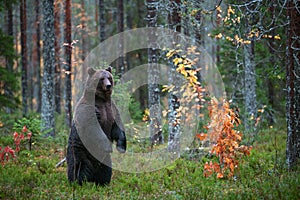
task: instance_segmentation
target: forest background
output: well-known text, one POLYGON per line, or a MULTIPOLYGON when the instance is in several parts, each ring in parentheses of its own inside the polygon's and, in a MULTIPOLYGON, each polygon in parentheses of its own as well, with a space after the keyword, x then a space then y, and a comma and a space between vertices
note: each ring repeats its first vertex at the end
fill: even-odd
MULTIPOLYGON (((119 195, 131 198, 148 198, 152 197, 173 199, 188 198, 219 198, 224 197, 257 198, 282 198, 299 199, 299 161, 300 154, 299 91, 300 53, 300 2, 295 0, 277 1, 264 0, 260 1, 251 0, 243 1, 219 0, 213 1, 149 0, 145 1, 133 0, 118 0, 114 1, 100 0, 44 0, 23 0, 17 1, 1 0, 0 9, 1 22, 0 39, 1 44, 0 51, 0 114, 1 158, 5 166, 0 170, 1 198, 16 198, 44 197, 53 198, 97 198, 102 195, 109 199, 119 195), (101 42, 117 33, 142 27, 163 27, 182 33, 192 38, 208 52, 220 72, 231 108, 242 122, 236 129, 244 134, 240 145, 252 146, 251 154, 244 160, 240 170, 232 178, 207 178, 203 176, 205 164, 218 160, 205 150, 201 136, 205 137, 206 133, 202 126, 209 122, 209 114, 205 111, 205 120, 195 135, 195 139, 189 150, 173 164, 165 169, 143 175, 114 172, 112 185, 105 188, 96 188, 90 185, 80 188, 68 185, 65 173, 65 167, 55 168, 55 164, 64 157, 75 98, 74 83, 76 75, 89 52, 101 42), (9 152, 4 146, 21 146, 21 150, 13 152, 16 158, 8 158, 9 152), (25 138, 16 143, 16 133, 21 134, 30 133, 29 142, 25 138), (146 182, 155 182, 151 186, 146 182), (43 183, 49 184, 45 189, 43 183), (180 177, 177 181, 174 176, 180 177)), ((147 108, 155 101, 172 102, 172 98, 162 91, 162 85, 151 85, 151 77, 157 73, 154 68, 148 72, 149 85, 139 88, 127 101, 134 123, 126 126, 130 133, 129 144, 133 151, 146 152, 153 147, 153 140, 141 137, 134 129, 143 123, 148 123, 154 117, 147 108), (161 92, 159 99, 156 92, 158 88, 161 92)), ((177 60, 167 54, 179 49, 157 50, 149 48, 127 53, 111 64, 115 70, 114 74, 117 82, 128 70, 145 63, 167 63, 172 68, 179 69, 177 60)), ((163 146, 172 144, 170 126, 167 122, 162 128, 163 146)), ((209 107, 210 97, 202 104, 205 109, 209 107)), ((121 88, 117 88, 120 93, 119 98, 125 98, 121 88)), ((165 120, 172 120, 170 113, 165 120)), ((157 129, 148 138, 153 138, 157 129)), ((182 58, 189 55, 181 55, 177 58, 182 58)), ((220 118, 228 116, 224 113, 220 118)), ((155 144, 156 148, 161 144, 155 144)))

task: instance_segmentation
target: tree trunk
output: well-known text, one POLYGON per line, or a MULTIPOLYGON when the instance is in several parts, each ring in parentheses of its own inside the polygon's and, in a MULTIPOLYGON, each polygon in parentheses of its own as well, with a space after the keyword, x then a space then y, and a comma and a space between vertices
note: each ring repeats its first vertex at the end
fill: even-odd
POLYGON ((251 41, 251 44, 247 45, 244 46, 244 61, 245 71, 244 84, 245 86, 244 91, 245 105, 246 115, 245 126, 245 130, 249 130, 251 128, 253 129, 254 122, 256 115, 257 111, 256 100, 256 82, 255 73, 254 52, 254 43, 255 42, 251 41))
POLYGON ((35 83, 36 98, 37 108, 37 112, 41 112, 41 101, 42 97, 41 88, 41 48, 40 39, 41 41, 40 34, 40 2, 39 0, 35 0, 35 9, 36 13, 35 17, 36 31, 36 50, 35 50, 37 58, 36 59, 36 63, 34 63, 35 71, 36 82, 35 83))
POLYGON ((61 16, 60 7, 60 2, 59 0, 55 0, 54 5, 54 18, 55 38, 55 101, 56 109, 55 109, 57 113, 61 113, 61 75, 60 56, 60 14, 61 16))
MULTIPOLYGON (((120 33, 124 31, 124 9, 123 0, 118 0, 118 6, 117 27, 117 32, 120 33)), ((122 75, 124 72, 124 59, 123 55, 124 49, 124 43, 122 35, 120 35, 119 40, 119 52, 121 56, 118 58, 117 67, 117 73, 122 75)))
MULTIPOLYGON (((148 48, 148 105, 150 113, 150 129, 149 129, 152 146, 155 144, 163 143, 163 136, 161 130, 161 117, 160 94, 160 89, 158 84, 159 78, 159 65, 157 64, 158 58, 158 52, 155 48, 155 33, 151 33, 150 38, 151 41, 148 48)), ((158 13, 157 8, 158 0, 147 0, 147 6, 148 12, 147 17, 148 23, 148 27, 157 27, 157 17, 158 13)))
POLYGON ((300 15, 299 11, 297 7, 299 8, 299 3, 295 4, 293 0, 289 0, 287 4, 287 18, 289 23, 286 30, 287 38, 287 43, 286 76, 286 88, 287 92, 286 105, 287 133, 286 158, 286 162, 289 169, 291 169, 296 166, 298 161, 300 157, 300 120, 299 116, 300 110, 300 54, 300 42, 298 38, 300 37, 300 15))
MULTIPOLYGON (((268 96, 268 101, 272 109, 273 107, 274 109, 274 100, 275 94, 273 80, 269 77, 267 77, 268 96)), ((274 69, 276 64, 275 55, 276 55, 275 48, 275 40, 274 38, 270 38, 269 41, 269 48, 270 56, 269 61, 271 65, 275 65, 273 67, 274 69)), ((275 15, 275 8, 276 4, 274 3, 272 3, 270 7, 270 11, 272 18, 272 23, 270 27, 274 27, 275 25, 276 16, 275 15)), ((268 121, 271 126, 274 122, 273 115, 272 115, 268 117, 268 121)), ((273 29, 270 31, 270 35, 275 35, 275 29, 273 29)))
POLYGON ((82 61, 84 61, 87 53, 87 47, 88 43, 87 39, 86 24, 85 7, 85 5, 84 0, 81 0, 81 18, 82 30, 81 34, 82 33, 82 61))
POLYGON ((43 75, 42 98, 42 111, 41 115, 43 124, 42 129, 43 131, 47 131, 47 135, 51 136, 55 136, 55 123, 54 125, 55 120, 54 115, 55 103, 54 98, 55 94, 54 85, 54 74, 55 60, 54 43, 55 39, 54 28, 54 7, 53 0, 43 0, 43 53, 44 71, 43 75))
MULTIPOLYGON (((255 133, 255 126, 254 128, 255 121, 257 114, 256 90, 256 82, 254 54, 254 42, 252 38, 246 38, 252 42, 249 44, 244 44, 244 77, 244 92, 245 112, 246 110, 245 119, 245 130, 248 131, 250 130, 251 132, 255 133)), ((245 22, 245 29, 246 33, 250 33, 252 31, 252 27, 250 23, 249 23, 252 17, 252 16, 249 10, 246 11, 245 22)))
MULTIPOLYGON (((180 106, 180 103, 178 98, 174 93, 176 90, 177 92, 180 90, 178 80, 180 80, 181 79, 177 76, 181 76, 176 72, 176 65, 175 67, 172 61, 170 63, 170 67, 168 75, 168 79, 169 85, 174 85, 174 92, 170 92, 168 98, 168 104, 169 108, 168 113, 168 149, 170 152, 179 153, 180 151, 180 124, 176 122, 178 121, 177 116, 177 110, 180 106)), ((170 3, 171 7, 170 8, 170 12, 168 16, 168 20, 169 28, 178 32, 182 31, 181 30, 181 19, 179 14, 180 8, 180 0, 171 0, 170 3)))
POLYGON ((99 29, 100 35, 100 42, 104 41, 105 39, 105 9, 104 0, 99 0, 99 25, 100 31, 99 29))
POLYGON ((72 99, 72 94, 71 75, 71 69, 72 61, 71 63, 72 49, 71 29, 71 0, 66 0, 65 5, 65 55, 65 63, 64 67, 65 71, 65 108, 66 118, 66 122, 71 128, 72 114, 72 109, 71 105, 72 99))
MULTIPOLYGON (((8 16, 7 25, 7 34, 13 38, 13 14, 12 5, 8 5, 7 16, 8 16)), ((13 66, 13 60, 11 56, 6 56, 6 68, 8 72, 12 74, 14 73, 13 66)), ((5 83, 4 88, 5 96, 9 97, 7 98, 13 100, 13 95, 14 95, 12 90, 11 89, 11 83, 7 84, 8 83, 5 83)), ((8 107, 7 108, 7 112, 10 113, 12 112, 12 109, 8 107)))
POLYGON ((27 73, 27 43, 26 34, 27 26, 26 19, 27 21, 26 12, 26 0, 21 0, 20 7, 20 20, 21 28, 20 26, 21 32, 21 59, 22 67, 21 71, 22 89, 22 99, 23 115, 26 116, 28 111, 28 92, 27 73))

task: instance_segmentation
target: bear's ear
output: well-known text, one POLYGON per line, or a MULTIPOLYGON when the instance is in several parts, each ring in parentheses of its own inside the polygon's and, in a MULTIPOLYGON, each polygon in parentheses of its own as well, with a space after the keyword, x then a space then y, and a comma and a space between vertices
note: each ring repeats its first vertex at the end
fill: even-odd
POLYGON ((94 74, 96 72, 93 68, 89 67, 87 71, 88 71, 88 73, 90 76, 94 74))
POLYGON ((112 67, 110 66, 105 70, 107 71, 111 73, 112 73, 112 67))

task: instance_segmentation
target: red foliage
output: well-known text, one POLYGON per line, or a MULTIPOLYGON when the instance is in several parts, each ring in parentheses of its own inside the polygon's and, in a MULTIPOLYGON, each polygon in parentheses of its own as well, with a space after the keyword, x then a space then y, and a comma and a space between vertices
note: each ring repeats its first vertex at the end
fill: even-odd
POLYGON ((28 131, 27 127, 25 125, 22 130, 22 133, 20 134, 16 132, 14 132, 13 136, 14 142, 16 147, 15 150, 8 146, 7 146, 4 148, 0 147, 0 161, 3 167, 5 164, 5 163, 9 161, 9 158, 15 158, 16 156, 15 152, 16 153, 18 153, 20 150, 20 145, 22 140, 26 140, 26 139, 30 140, 32 133, 28 131), (25 138, 24 134, 27 133, 27 138, 25 138))
POLYGON ((204 164, 204 176, 207 177, 213 174, 213 173, 217 173, 217 178, 222 178, 226 176, 228 177, 232 177, 239 164, 239 158, 245 155, 250 155, 251 148, 240 144, 242 140, 242 135, 239 131, 233 130, 241 123, 238 117, 235 113, 230 107, 228 102, 224 101, 220 109, 219 104, 216 99, 212 99, 209 108, 209 113, 211 121, 206 128, 210 131, 210 140, 215 143, 210 153, 215 154, 218 158, 218 162, 214 163, 212 162, 204 164))

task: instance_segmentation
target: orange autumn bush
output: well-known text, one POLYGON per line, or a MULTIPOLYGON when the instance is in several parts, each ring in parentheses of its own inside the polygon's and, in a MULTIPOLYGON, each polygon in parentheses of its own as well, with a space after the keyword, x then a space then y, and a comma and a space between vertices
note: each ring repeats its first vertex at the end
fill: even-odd
MULTIPOLYGON (((244 156, 250 155, 251 148, 240 144, 242 140, 242 133, 234 129, 241 123, 237 115, 230 107, 229 103, 227 101, 223 101, 221 105, 215 97, 210 102, 210 104, 208 108, 209 112, 209 116, 211 120, 207 126, 205 127, 208 131, 207 138, 214 144, 211 150, 211 154, 217 155, 218 161, 216 162, 206 162, 204 166, 204 176, 207 177, 211 176, 212 174, 216 174, 218 178, 228 177, 229 178, 233 176, 235 171, 239 165, 240 158, 244 156)), ((200 139, 205 139, 204 134, 199 134, 195 135, 200 139)))

